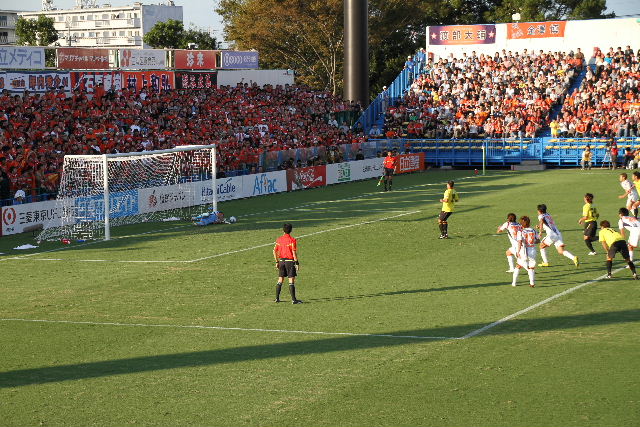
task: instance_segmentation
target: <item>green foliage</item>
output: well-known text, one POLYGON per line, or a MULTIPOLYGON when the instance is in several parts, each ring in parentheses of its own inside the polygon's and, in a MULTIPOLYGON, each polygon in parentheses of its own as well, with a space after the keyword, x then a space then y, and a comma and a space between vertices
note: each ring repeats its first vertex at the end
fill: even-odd
POLYGON ((58 40, 58 34, 54 26, 54 19, 41 15, 36 19, 26 19, 20 16, 16 22, 16 42, 18 45, 37 46, 48 46, 54 43, 58 40))
POLYGON ((194 43, 198 45, 198 49, 209 50, 215 50, 217 47, 217 41, 206 32, 192 27, 185 31, 183 22, 170 19, 166 21, 156 23, 148 33, 144 35, 143 39, 145 43, 155 48, 186 49, 189 43, 194 43))
MULTIPOLYGON (((342 89, 342 79, 343 45, 342 41, 343 21, 342 0, 331 0, 327 2, 294 0, 215 0, 216 12, 221 15, 225 26, 225 39, 240 49, 257 49, 266 66, 295 69, 299 81, 319 89, 326 89, 338 94, 342 89)), ((487 22, 510 22, 512 13, 519 11, 523 20, 566 19, 585 19, 611 17, 604 14, 606 7, 604 0, 369 0, 370 83, 373 98, 383 85, 387 85, 397 76, 408 54, 412 54, 425 43, 425 27, 430 25, 471 24, 487 22)))
POLYGON ((176 20, 170 19, 163 22, 159 22, 154 25, 149 32, 146 33, 143 38, 144 42, 154 48, 165 48, 174 49, 184 48, 184 34, 185 32, 183 22, 176 20))
MULTIPOLYGON (((336 333, 459 337, 605 274, 605 255, 599 247, 597 257, 584 257, 580 269, 549 247, 551 267, 536 269, 537 288, 528 288, 525 271, 520 274, 518 287, 512 289, 504 252, 509 245, 506 235, 493 235, 508 213, 533 216, 536 203, 546 203, 562 231, 567 249, 580 256, 587 253, 578 224, 584 192, 592 192, 602 219, 614 220, 620 205, 617 171, 554 170, 529 173, 490 171, 486 177, 471 177, 471 171, 434 171, 394 177, 394 192, 377 193, 376 180, 220 203, 222 212, 240 217, 238 224, 203 227, 173 223, 146 223, 114 229, 114 240, 89 244, 45 243, 37 250, 17 251, 14 247, 34 241, 30 233, 0 238, 0 263, 5 280, 0 280, 0 408, 3 426, 320 426, 512 426, 638 426, 640 419, 640 311, 638 282, 631 281, 628 269, 615 272, 613 280, 600 280, 500 324, 471 339, 433 340, 377 336, 330 335, 336 333), (297 282, 298 295, 306 304, 273 303, 276 275, 270 249, 284 222, 293 222, 303 268, 297 282), (436 219, 445 181, 454 179, 462 200, 449 222, 450 240, 439 240, 436 219), (8 319, 33 319, 103 324, 24 322, 8 319), (282 333, 276 330, 316 331, 321 334, 282 333), (189 327, 145 327, 140 325, 196 326, 189 327), (197 326, 254 329, 204 329, 197 326), (412 212, 383 221, 379 219, 412 212)), ((613 268, 625 266, 617 256, 613 268)), ((282 299, 290 300, 285 285, 282 299)))

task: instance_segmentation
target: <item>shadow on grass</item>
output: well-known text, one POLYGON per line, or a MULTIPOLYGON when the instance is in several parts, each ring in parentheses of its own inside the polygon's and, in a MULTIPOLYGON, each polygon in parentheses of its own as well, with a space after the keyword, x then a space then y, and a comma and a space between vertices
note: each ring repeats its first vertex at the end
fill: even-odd
MULTIPOLYGON (((306 355, 389 347, 411 344, 427 344, 424 340, 413 338, 406 336, 442 337, 459 335, 461 328, 469 332, 484 327, 484 323, 472 324, 391 332, 395 337, 367 336, 344 336, 333 338, 248 346, 222 349, 147 356, 114 360, 17 370, 0 373, 0 388, 8 388, 50 383, 165 370, 205 366, 306 355)), ((495 335, 560 330, 598 325, 631 323, 640 321, 640 309, 615 311, 531 319, 516 319, 492 330, 484 335, 495 335)))

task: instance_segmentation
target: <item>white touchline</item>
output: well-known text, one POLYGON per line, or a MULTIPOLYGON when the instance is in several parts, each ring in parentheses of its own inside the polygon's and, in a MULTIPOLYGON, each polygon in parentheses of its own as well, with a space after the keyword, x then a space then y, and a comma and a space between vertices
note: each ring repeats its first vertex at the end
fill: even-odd
MULTIPOLYGON (((492 328, 500 325, 514 318, 526 313, 552 301, 586 286, 600 281, 606 278, 606 273, 598 278, 588 281, 559 293, 528 307, 494 322, 473 331, 457 339, 467 339, 478 335, 492 328)), ((612 272, 616 273, 625 269, 626 268, 620 268, 612 272)))
POLYGON ((238 331, 261 332, 316 335, 329 335, 352 336, 375 337, 413 339, 436 340, 449 340, 454 338, 452 337, 424 336, 382 334, 353 333, 347 332, 334 332, 314 331, 292 330, 275 329, 253 328, 229 327, 196 325, 147 324, 137 323, 103 322, 81 321, 49 320, 39 319, 3 318, 0 321, 9 322, 24 322, 65 324, 80 325, 110 326, 135 327, 165 328, 196 329, 238 331))

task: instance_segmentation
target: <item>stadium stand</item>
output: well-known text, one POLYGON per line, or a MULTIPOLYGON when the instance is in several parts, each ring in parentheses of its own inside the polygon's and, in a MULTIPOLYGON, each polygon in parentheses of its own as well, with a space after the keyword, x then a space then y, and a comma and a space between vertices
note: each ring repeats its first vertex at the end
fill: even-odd
MULTIPOLYGON (((11 184, 11 195, 23 188, 28 194, 27 201, 46 199, 57 190, 63 157, 67 154, 96 154, 164 149, 180 145, 219 143, 218 168, 221 174, 249 173, 266 164, 259 159, 270 152, 302 148, 333 147, 338 144, 357 143, 364 139, 349 128, 360 111, 360 106, 342 100, 328 93, 313 91, 304 87, 251 87, 246 84, 199 91, 181 90, 154 93, 144 89, 138 93, 125 89, 117 93, 100 91, 93 98, 76 89, 69 98, 63 92, 50 91, 45 94, 11 95, 5 90, 0 97, 0 168, 8 173, 11 184)), ((340 156, 336 149, 322 150, 323 157, 304 159, 310 161, 338 161, 340 156)), ((271 168, 296 166, 287 155, 287 162, 271 162, 271 168)), ((271 156, 270 159, 280 160, 283 156, 271 156)))

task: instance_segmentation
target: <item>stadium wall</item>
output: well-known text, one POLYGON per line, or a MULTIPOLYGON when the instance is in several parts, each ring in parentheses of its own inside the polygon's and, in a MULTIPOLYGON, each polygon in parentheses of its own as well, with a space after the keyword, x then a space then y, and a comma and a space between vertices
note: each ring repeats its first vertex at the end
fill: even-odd
MULTIPOLYGON (((319 166, 217 179, 216 190, 219 202, 273 194, 335 184, 374 178, 381 176, 383 158, 373 158, 364 160, 319 166)), ((126 216, 178 208, 212 202, 211 180, 192 182, 189 188, 185 190, 183 186, 166 186, 133 190, 110 194, 111 211, 117 210, 115 216, 126 216)), ((36 229, 61 226, 64 222, 63 205, 55 200, 2 207, 0 211, 1 225, 0 236, 16 234, 36 229)), ((424 170, 424 154, 401 154, 396 172, 403 173, 424 170)), ((82 204, 85 208, 88 202, 85 196, 65 205, 82 204)), ((103 196, 95 196, 95 203, 99 203, 103 196)))
MULTIPOLYGON (((630 45, 637 50, 636 41, 640 39, 640 18, 619 18, 615 19, 607 19, 564 21, 564 36, 560 37, 542 36, 529 37, 525 35, 521 38, 515 39, 507 39, 508 27, 514 23, 495 24, 495 39, 494 43, 456 44, 452 41, 447 44, 434 44, 443 42, 432 41, 430 35, 430 26, 426 30, 426 50, 437 58, 443 58, 449 55, 459 56, 463 53, 471 54, 474 50, 477 54, 493 54, 504 49, 508 51, 521 52, 525 49, 531 50, 558 51, 567 52, 581 48, 587 59, 592 55, 594 47, 598 47, 605 52, 611 47, 624 47, 630 45)), ((520 27, 535 26, 536 23, 519 22, 520 27)), ((462 26, 437 27, 451 29, 462 26)))

